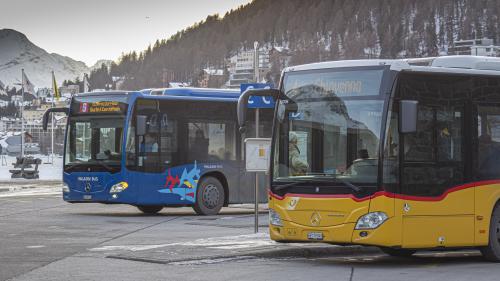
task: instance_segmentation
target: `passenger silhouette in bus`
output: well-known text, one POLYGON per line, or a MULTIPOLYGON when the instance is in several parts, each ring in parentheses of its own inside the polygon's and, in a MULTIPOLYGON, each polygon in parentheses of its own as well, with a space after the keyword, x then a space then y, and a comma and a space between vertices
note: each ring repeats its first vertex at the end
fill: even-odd
POLYGON ((297 176, 304 175, 306 174, 309 167, 309 166, 306 162, 301 159, 300 154, 300 150, 298 146, 298 139, 297 135, 293 132, 289 132, 289 159, 290 171, 292 176, 297 176))
POLYGON ((454 160, 454 155, 452 149, 453 149, 452 142, 452 137, 450 129, 448 127, 444 127, 439 131, 438 138, 438 151, 439 159, 442 160, 454 160))
POLYGON ((199 129, 197 129, 195 133, 195 137, 191 146, 191 152, 193 156, 191 160, 207 160, 208 156, 209 144, 209 139, 205 138, 203 130, 199 129))
POLYGON ((155 137, 149 134, 145 136, 145 139, 143 143, 142 148, 141 150, 144 152, 158 152, 158 144, 155 137))
POLYGON ((369 157, 369 153, 367 149, 360 149, 358 152, 358 159, 368 159, 369 157))

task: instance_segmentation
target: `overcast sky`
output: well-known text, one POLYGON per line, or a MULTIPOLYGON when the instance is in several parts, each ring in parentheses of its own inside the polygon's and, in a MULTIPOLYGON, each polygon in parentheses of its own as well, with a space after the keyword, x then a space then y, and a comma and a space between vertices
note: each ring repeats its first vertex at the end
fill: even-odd
POLYGON ((35 44, 49 52, 54 52, 80 60, 91 66, 99 59, 117 59, 122 53, 134 50, 141 51, 147 48, 148 44, 152 44, 158 39, 168 38, 176 32, 204 19, 209 15, 218 13, 222 16, 231 9, 250 2, 252 0, 42 0, 0 0, 1 13, 0 18, 0 28, 9 28, 17 30, 23 33, 35 44))

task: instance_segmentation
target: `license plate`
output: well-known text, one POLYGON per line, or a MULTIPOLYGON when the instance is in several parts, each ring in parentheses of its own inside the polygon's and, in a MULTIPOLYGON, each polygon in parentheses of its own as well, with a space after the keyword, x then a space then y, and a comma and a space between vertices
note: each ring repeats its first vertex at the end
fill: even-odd
POLYGON ((83 195, 83 199, 86 200, 91 200, 92 198, 92 196, 90 195, 83 195))
POLYGON ((310 232, 307 234, 307 238, 310 240, 323 240, 323 233, 321 232, 310 232))

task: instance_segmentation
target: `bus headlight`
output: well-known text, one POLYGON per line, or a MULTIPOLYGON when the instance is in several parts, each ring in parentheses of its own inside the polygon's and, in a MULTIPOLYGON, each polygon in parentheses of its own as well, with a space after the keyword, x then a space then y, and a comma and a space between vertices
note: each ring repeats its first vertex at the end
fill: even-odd
POLYGON ((128 183, 126 182, 119 182, 111 187, 110 192, 111 194, 115 193, 119 193, 123 191, 128 188, 128 183))
POLYGON ((280 216, 277 212, 272 209, 269 209, 269 222, 271 225, 278 226, 283 226, 283 224, 280 216))
POLYGON ((388 217, 386 213, 382 212, 371 212, 360 217, 357 222, 355 228, 356 230, 365 229, 374 229, 378 227, 388 219, 388 217))
POLYGON ((67 183, 63 183, 62 190, 63 193, 69 193, 70 191, 69 187, 67 183))

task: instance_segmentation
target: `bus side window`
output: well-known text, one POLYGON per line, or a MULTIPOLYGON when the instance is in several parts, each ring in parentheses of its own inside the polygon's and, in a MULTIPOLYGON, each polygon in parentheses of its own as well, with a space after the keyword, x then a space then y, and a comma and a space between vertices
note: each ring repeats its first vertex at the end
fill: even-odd
POLYGON ((138 162, 140 167, 142 163, 142 171, 150 173, 156 173, 160 172, 160 168, 159 161, 160 157, 159 150, 159 126, 157 113, 148 113, 148 121, 147 131, 145 135, 140 137, 139 150, 139 156, 143 160, 138 162))
POLYGON ((430 161, 434 161, 435 147, 433 143, 433 134, 434 112, 432 108, 427 107, 423 106, 419 106, 418 115, 417 129, 416 133, 407 135, 404 139, 404 155, 405 161, 423 162, 430 161))
POLYGON ((477 160, 476 175, 480 180, 489 179, 496 179, 500 178, 500 153, 500 106, 478 106, 477 123, 477 141, 478 145, 477 152, 477 160))
POLYGON ((171 120, 172 115, 168 115, 168 116, 164 113, 162 117, 160 139, 161 148, 160 146, 161 158, 161 165, 163 170, 174 165, 177 161, 176 157, 178 157, 177 131, 177 120, 171 120))
POLYGON ((235 123, 223 123, 214 121, 209 123, 201 122, 191 122, 188 124, 189 136, 189 142, 188 159, 191 161, 212 161, 235 160, 236 156, 235 152, 236 148, 235 142, 236 138, 235 123))

